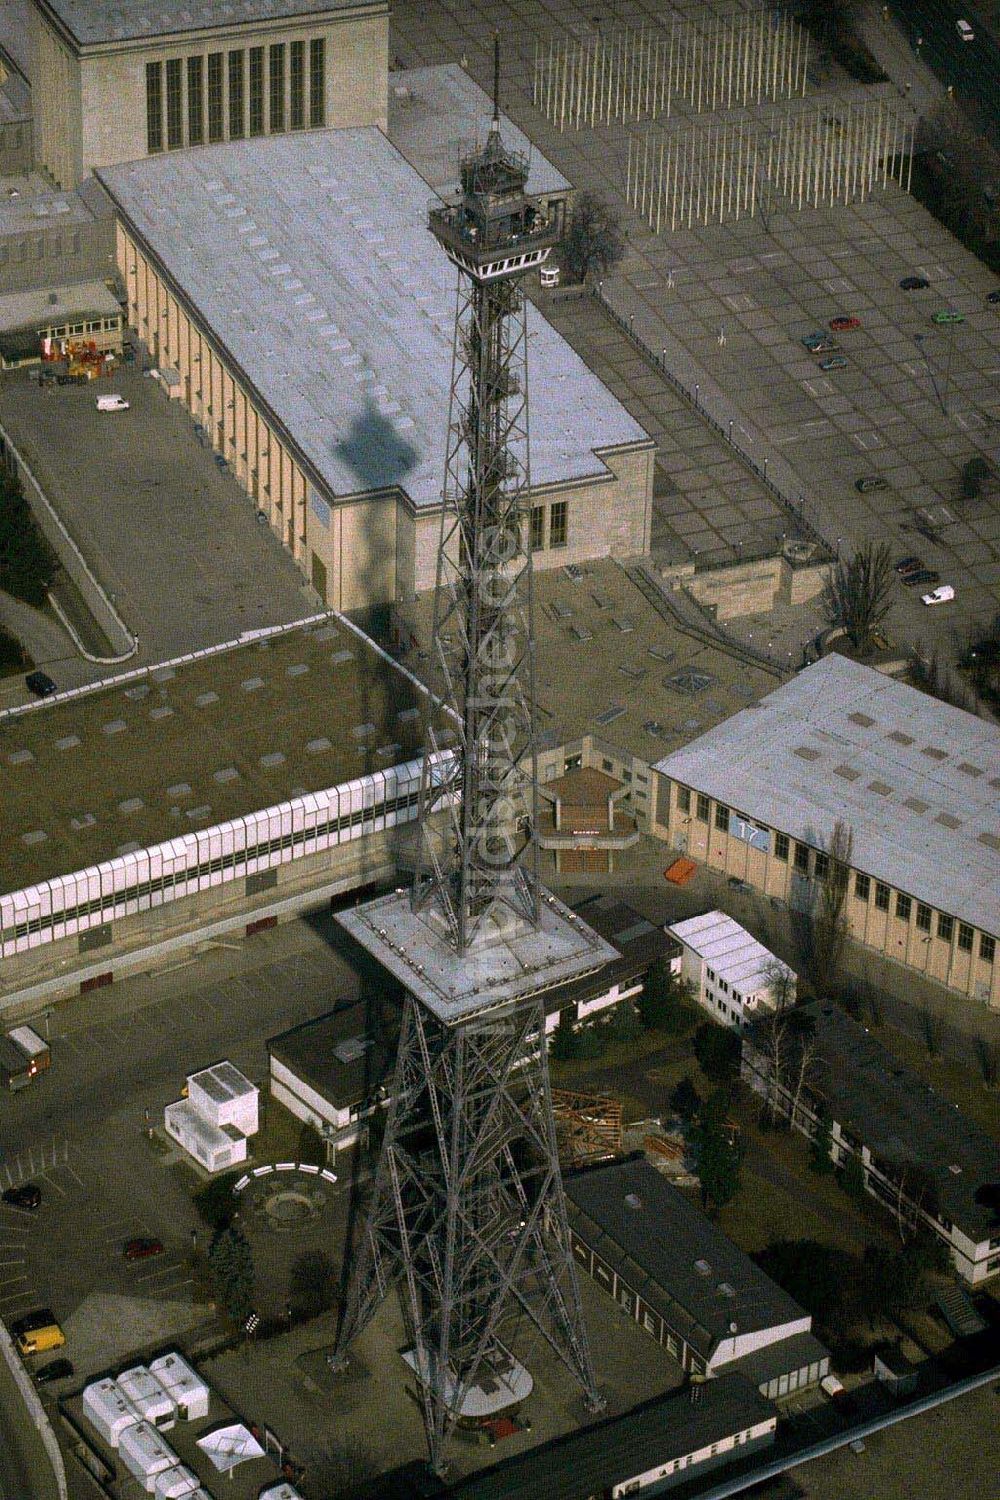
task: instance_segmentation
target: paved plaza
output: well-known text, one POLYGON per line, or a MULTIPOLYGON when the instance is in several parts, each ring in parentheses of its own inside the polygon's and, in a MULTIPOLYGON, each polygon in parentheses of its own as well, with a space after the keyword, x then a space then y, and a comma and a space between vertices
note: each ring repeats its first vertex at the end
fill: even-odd
MULTIPOLYGON (((625 201, 626 136, 643 125, 558 130, 530 102, 535 45, 561 35, 591 36, 599 25, 655 26, 662 10, 649 0, 627 0, 623 5, 531 4, 526 0, 446 0, 430 14, 414 0, 402 0, 393 13, 392 51, 403 65, 460 60, 488 87, 491 29, 500 27, 504 40, 504 106, 548 158, 579 188, 597 191, 620 211, 629 235, 627 255, 603 291, 618 313, 692 396, 685 403, 591 298, 545 310, 658 440, 660 475, 654 546, 670 553, 685 545, 700 556, 743 555, 766 537, 780 538, 800 513, 835 549, 887 538, 896 553, 916 552, 958 590, 956 605, 931 613, 901 588, 890 625, 898 642, 953 654, 968 623, 991 615, 1000 599, 1000 518, 993 503, 960 499, 961 466, 978 452, 993 457, 999 413, 1000 311, 985 300, 995 283, 991 274, 901 188, 879 186, 867 202, 761 216, 655 235, 625 201), (845 312, 860 317, 863 328, 837 336, 847 368, 823 373, 800 339, 845 312), (717 431, 732 438, 791 502, 784 508, 753 483, 717 431), (886 489, 861 496, 854 481, 871 473, 887 479, 886 489), (929 289, 906 293, 897 283, 910 274, 928 278, 929 289), (933 313, 956 310, 965 321, 948 327, 933 324, 933 313), (700 419, 698 406, 715 420, 716 429, 700 419)), ((834 109, 864 96, 864 88, 814 56, 808 86, 834 109)), ((708 14, 718 8, 694 3, 672 7, 679 15, 708 14)))

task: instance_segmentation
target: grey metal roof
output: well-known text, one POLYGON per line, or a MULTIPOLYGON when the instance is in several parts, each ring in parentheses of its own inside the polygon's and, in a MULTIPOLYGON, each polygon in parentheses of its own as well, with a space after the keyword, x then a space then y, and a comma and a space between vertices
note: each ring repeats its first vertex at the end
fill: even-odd
MULTIPOLYGON (((484 143, 492 115, 492 100, 459 64, 445 64, 391 72, 389 76, 389 137, 428 185, 444 192, 459 185, 459 159, 484 143)), ((501 112, 501 132, 506 147, 530 158, 527 192, 544 195, 566 192, 571 186, 567 179, 538 151, 520 129, 501 112)))
MULTIPOLYGON (((246 26, 254 22, 322 14, 357 8, 361 0, 186 0, 179 4, 170 0, 44 0, 48 6, 80 45, 89 45, 224 27, 246 26)), ((372 9, 385 9, 384 5, 372 5, 372 9)))
POLYGON ((92 222, 95 216, 79 193, 55 190, 33 177, 14 190, 17 196, 12 196, 9 189, 0 188, 0 236, 92 222))
POLYGON ((826 847, 837 819, 853 830, 853 865, 926 903, 992 933, 1000 934, 1000 727, 837 655, 831 655, 800 672, 797 677, 656 764, 657 771, 816 847, 826 847))
MULTIPOLYGON (((634 1157, 566 1176, 565 1183, 571 1226, 631 1283, 636 1269, 648 1276, 650 1284, 687 1314, 692 1324, 690 1343, 709 1360, 721 1341, 732 1337, 729 1325, 735 1321, 741 1334, 769 1330, 807 1317, 803 1310, 693 1204, 645 1160, 634 1157), (600 1242, 594 1243, 587 1221, 604 1233, 600 1242)), ((635 1288, 655 1306, 656 1298, 639 1287, 635 1288)), ((660 1309, 670 1322, 674 1320, 666 1308, 660 1309)))
MULTIPOLYGON (((977 1126, 839 1008, 814 1001, 801 1010, 816 1022, 816 1070, 811 1092, 826 1101, 832 1118, 856 1133, 882 1163, 915 1162, 933 1180, 940 1211, 975 1241, 1000 1235, 994 1211, 974 1201, 976 1192, 982 1185, 1000 1183, 1000 1142, 977 1126)), ((754 1028, 745 1033, 753 1040, 754 1028)))
POLYGON ((91 281, 53 288, 38 288, 0 296, 0 330, 8 331, 39 327, 44 324, 54 326, 80 319, 121 316, 121 308, 114 295, 103 282, 91 281))
POLYGON ((740 985, 745 993, 770 986, 773 982, 774 969, 786 967, 769 950, 732 918, 720 911, 711 911, 672 924, 667 930, 706 961, 718 975, 731 983, 740 985))
MULTIPOLYGON (((126 217, 290 434, 334 497, 399 486, 419 508, 439 504, 447 422, 456 274, 427 230, 428 188, 377 128, 358 128, 232 143, 101 169, 99 176, 126 217)), ((644 431, 534 308, 529 308, 533 483, 537 485, 609 473, 594 450, 649 441, 644 431)))

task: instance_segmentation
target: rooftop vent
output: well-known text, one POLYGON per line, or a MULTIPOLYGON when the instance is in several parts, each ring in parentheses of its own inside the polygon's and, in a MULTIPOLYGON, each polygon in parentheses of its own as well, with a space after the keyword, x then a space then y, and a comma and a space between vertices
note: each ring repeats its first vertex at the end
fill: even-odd
POLYGON ((868 784, 868 790, 880 796, 890 796, 893 790, 891 786, 879 780, 874 780, 868 784))
POLYGON ((859 779, 861 773, 856 769, 846 765, 842 765, 835 768, 835 773, 846 781, 853 782, 859 779))
POLYGON ((700 1276, 708 1277, 711 1273, 711 1266, 705 1259, 697 1259, 694 1263, 694 1268, 700 1276))
POLYGON ((961 762, 958 766, 958 770, 971 777, 978 778, 984 774, 982 768, 966 762, 961 762))
POLYGON ((719 1295, 728 1298, 735 1298, 736 1294, 736 1289, 728 1282, 723 1281, 718 1284, 716 1289, 719 1295))
POLYGON ((931 746, 927 746, 921 752, 924 756, 939 761, 943 761, 948 758, 947 752, 937 747, 931 746))
POLYGON ((912 745, 914 741, 913 737, 897 730, 890 733, 888 738, 896 743, 906 746, 912 745))
POLYGON ((811 747, 804 746, 800 746, 795 749, 794 754, 801 759, 811 762, 817 761, 820 757, 820 752, 811 747))
POLYGON ((876 721, 866 714, 859 712, 854 712, 848 715, 849 721, 862 727, 870 727, 874 725, 876 721))
POLYGON ((626 1206, 633 1210, 639 1210, 642 1206, 642 1201, 638 1194, 630 1192, 625 1195, 624 1200, 626 1206))
POLYGON ((952 814, 942 812, 936 816, 935 821, 939 824, 950 829, 956 829, 962 826, 961 820, 955 818, 952 814))

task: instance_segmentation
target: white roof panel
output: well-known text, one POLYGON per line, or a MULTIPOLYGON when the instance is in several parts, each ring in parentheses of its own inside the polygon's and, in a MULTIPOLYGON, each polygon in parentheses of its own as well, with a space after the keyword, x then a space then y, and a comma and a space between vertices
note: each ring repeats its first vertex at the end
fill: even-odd
POLYGON ((713 911, 672 924, 667 930, 705 960, 720 977, 750 993, 771 983, 771 969, 781 961, 732 918, 720 911, 713 911))

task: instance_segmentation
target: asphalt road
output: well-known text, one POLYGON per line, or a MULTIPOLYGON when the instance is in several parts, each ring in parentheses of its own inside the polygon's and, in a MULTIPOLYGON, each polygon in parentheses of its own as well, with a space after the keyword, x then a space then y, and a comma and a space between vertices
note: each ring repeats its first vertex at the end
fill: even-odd
POLYGON ((1000 123, 1000 46, 978 21, 975 11, 967 5, 946 0, 897 0, 889 6, 915 47, 917 39, 923 37, 918 53, 945 85, 953 85, 957 93, 974 100, 993 123, 1000 123), (975 33, 973 42, 962 42, 956 28, 958 18, 969 20, 975 33))

